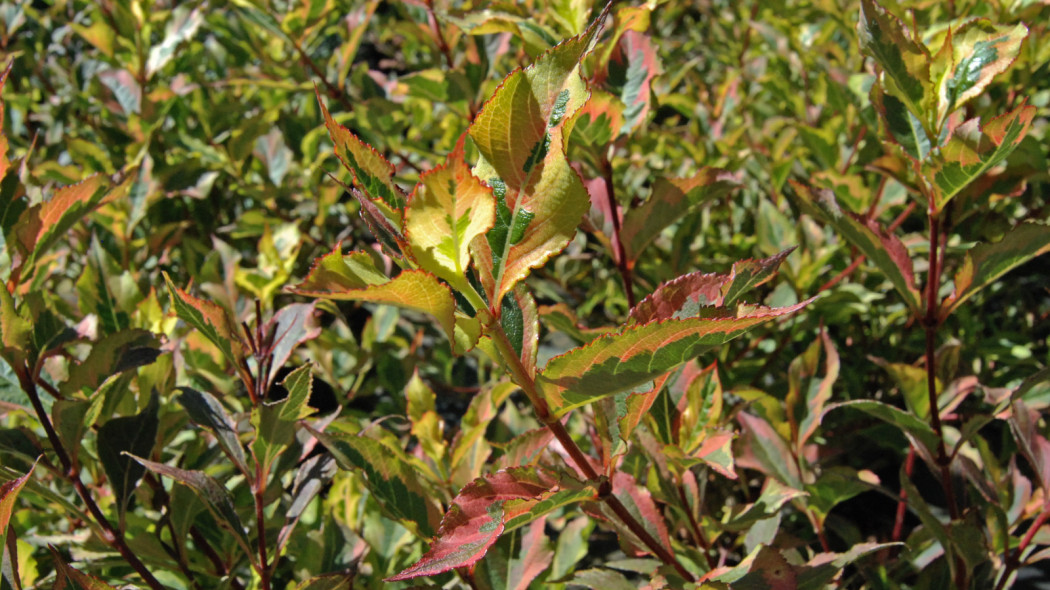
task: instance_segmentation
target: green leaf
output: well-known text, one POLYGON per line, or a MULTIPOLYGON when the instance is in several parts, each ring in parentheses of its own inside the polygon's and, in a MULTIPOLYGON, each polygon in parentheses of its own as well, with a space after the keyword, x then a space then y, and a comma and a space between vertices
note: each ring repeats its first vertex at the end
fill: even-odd
POLYGON ((819 338, 808 347, 805 353, 792 361, 788 372, 789 390, 784 402, 795 434, 795 451, 798 456, 804 456, 804 447, 819 425, 826 403, 830 400, 833 386, 838 377, 840 368, 840 358, 835 346, 826 330, 822 330, 819 338), (818 374, 821 355, 824 357, 824 376, 818 374))
POLYGON ((287 398, 273 405, 279 409, 279 416, 282 420, 293 421, 301 419, 310 415, 315 411, 308 404, 311 395, 313 382, 312 363, 307 363, 295 369, 285 377, 281 384, 288 392, 287 398))
POLYGON ((388 161, 371 146, 363 142, 354 134, 334 120, 322 101, 318 90, 316 94, 330 136, 334 144, 336 155, 346 169, 350 171, 356 185, 372 200, 379 200, 395 210, 403 208, 405 204, 404 192, 392 181, 396 170, 388 161))
POLYGON ((213 478, 200 471, 182 469, 148 460, 129 454, 130 457, 152 472, 172 479, 190 488, 205 505, 222 528, 233 534, 244 553, 254 562, 255 553, 235 508, 233 500, 228 490, 213 478))
POLYGON ((857 28, 861 51, 874 58, 884 73, 882 81, 887 92, 902 101, 910 112, 920 120, 926 120, 922 107, 926 97, 930 92, 930 54, 926 47, 912 38, 898 19, 872 0, 862 0, 860 18, 857 28))
POLYGON ((69 396, 86 390, 93 392, 108 378, 118 373, 135 369, 153 363, 160 354, 160 343, 157 336, 145 330, 129 329, 105 335, 93 344, 87 357, 79 363, 70 366, 68 379, 60 385, 60 391, 69 396))
POLYGON ((193 37, 203 22, 204 16, 199 8, 191 10, 189 6, 184 5, 175 8, 172 13, 170 19, 165 28, 165 35, 163 40, 159 45, 153 46, 150 50, 146 66, 146 76, 150 77, 159 70, 174 57, 179 45, 193 37))
MULTIPOLYGON (((927 374, 924 368, 902 363, 890 363, 880 358, 872 356, 871 360, 884 369, 899 387, 904 398, 906 406, 910 412, 922 420, 929 420, 930 414, 930 402, 928 390, 927 374)), ((936 391, 941 392, 941 383, 937 381, 936 391)))
POLYGON ((243 448, 237 434, 236 425, 223 406, 216 398, 205 392, 201 392, 188 387, 180 387, 181 394, 175 399, 186 411, 191 421, 198 425, 207 429, 212 432, 224 452, 245 475, 249 473, 243 448))
POLYGON ((985 19, 975 19, 964 23, 955 29, 949 29, 945 41, 945 47, 934 58, 933 71, 944 71, 944 76, 938 80, 938 118, 942 119, 971 100, 981 95, 994 78, 1008 69, 1017 57, 1022 43, 1028 35, 1028 29, 1023 23, 1014 26, 996 25, 985 19))
POLYGON ((768 477, 759 497, 754 503, 733 511, 723 525, 727 531, 746 531, 759 521, 778 514, 784 505, 796 498, 802 497, 807 494, 800 490, 785 486, 776 479, 768 477))
POLYGON ((521 279, 567 245, 589 206, 589 198, 581 179, 566 159, 565 125, 588 99, 589 92, 580 74, 580 62, 598 34, 604 13, 586 32, 562 43, 541 56, 532 65, 509 74, 467 130, 481 155, 473 173, 491 186, 496 199, 496 221, 484 239, 474 240, 471 245, 476 265, 491 308, 498 310, 503 297, 521 279))
POLYGON ((170 293, 173 306, 178 317, 197 330, 219 348, 230 364, 238 368, 244 359, 246 346, 242 340, 240 330, 222 307, 209 301, 197 298, 176 287, 168 275, 163 273, 170 293))
POLYGON ((1038 223, 1022 223, 1008 232, 1000 241, 992 244, 979 244, 967 252, 963 264, 954 275, 954 290, 941 307, 941 317, 945 318, 972 296, 989 285, 1014 268, 1034 258, 1050 251, 1050 226, 1038 223))
POLYGON ((916 161, 924 161, 930 153, 932 147, 931 140, 921 122, 897 97, 884 93, 880 86, 874 86, 871 93, 872 100, 893 140, 902 147, 907 155, 916 161))
POLYGON ((690 178, 659 178, 655 181, 649 197, 640 206, 629 209, 624 215, 620 236, 624 246, 626 258, 630 261, 637 260, 642 251, 666 228, 689 213, 691 209, 702 203, 722 198, 737 188, 739 184, 730 172, 717 168, 705 167, 690 178))
POLYGON ((878 267, 895 287, 914 314, 921 314, 922 310, 921 298, 915 283, 911 260, 904 244, 894 235, 889 233, 873 220, 866 225, 860 220, 841 209, 831 191, 821 189, 816 191, 805 185, 790 181, 796 190, 789 194, 794 196, 804 212, 830 223, 834 229, 878 267))
POLYGON ((295 590, 353 590, 354 574, 328 574, 311 578, 298 585, 295 590))
POLYGON ((912 440, 923 445, 927 451, 936 449, 939 441, 937 436, 929 425, 914 415, 895 407, 881 402, 870 400, 856 400, 833 404, 827 407, 824 412, 825 415, 833 410, 841 408, 848 408, 857 409, 896 427, 912 440))
POLYGON ((610 395, 646 384, 683 363, 744 333, 756 325, 794 312, 807 305, 811 299, 793 306, 780 308, 742 308, 736 312, 724 310, 724 317, 673 319, 630 326, 619 332, 600 337, 587 344, 552 359, 537 378, 537 383, 555 415, 561 416, 571 410, 610 395))
POLYGON ((410 245, 412 255, 422 268, 447 281, 459 291, 472 289, 465 276, 470 263, 469 246, 472 240, 491 229, 495 219, 495 201, 491 189, 472 174, 463 157, 461 143, 443 165, 424 174, 412 192, 405 215, 405 237, 410 245))
POLYGON ((23 364, 30 347, 30 339, 32 332, 32 325, 18 313, 15 302, 5 285, 0 285, 0 354, 13 369, 23 364))
POLYGON ((857 495, 873 489, 872 485, 860 478, 857 471, 851 468, 843 466, 835 466, 823 470, 816 482, 805 485, 805 490, 809 497, 806 502, 808 507, 814 514, 821 527, 832 509, 837 505, 857 495))
POLYGON ((1016 109, 998 117, 982 126, 978 119, 972 119, 956 128, 947 143, 929 158, 923 167, 924 176, 932 179, 933 204, 937 211, 942 211, 950 200, 975 180, 1002 162, 1020 143, 1025 136, 1037 110, 1034 106, 1022 105, 1016 109))
POLYGON ((434 535, 435 526, 440 519, 440 513, 432 498, 433 494, 422 485, 419 475, 400 450, 392 447, 381 441, 362 436, 348 436, 319 432, 307 426, 308 430, 327 448, 342 469, 362 471, 367 478, 367 486, 380 504, 388 513, 408 526, 415 528, 424 536, 434 535))
POLYGON ((321 277, 316 276, 317 266, 304 282, 290 291, 303 295, 345 301, 365 301, 388 304, 398 307, 427 313, 436 318, 450 340, 455 342, 455 300, 449 286, 440 282, 434 275, 422 270, 405 270, 395 278, 380 284, 372 284, 361 287, 350 286, 342 274, 337 275, 326 270, 321 277))
POLYGON ((21 490, 29 480, 35 467, 35 463, 25 475, 5 482, 0 485, 0 535, 6 533, 9 522, 14 510, 16 500, 21 490))
POLYGON ((150 456, 156 442, 159 425, 158 413, 159 407, 159 396, 154 392, 145 408, 137 415, 110 419, 99 428, 97 440, 98 454, 117 500, 118 509, 122 524, 124 514, 133 493, 146 470, 129 455, 150 456))
POLYGON ((74 465, 79 465, 78 455, 86 427, 85 420, 90 405, 88 401, 81 400, 59 399, 54 402, 51 409, 52 421, 55 430, 59 436, 62 444, 74 465))
POLYGON ((115 590, 115 588, 106 583, 97 577, 86 574, 75 569, 66 563, 58 552, 53 546, 49 546, 56 569, 56 577, 53 590, 64 590, 67 588, 78 590, 115 590))
POLYGON ((358 289, 386 283, 390 279, 377 268, 371 254, 363 250, 353 251, 345 255, 341 254, 341 244, 337 244, 331 252, 315 260, 307 277, 302 283, 292 290, 319 291, 358 289))

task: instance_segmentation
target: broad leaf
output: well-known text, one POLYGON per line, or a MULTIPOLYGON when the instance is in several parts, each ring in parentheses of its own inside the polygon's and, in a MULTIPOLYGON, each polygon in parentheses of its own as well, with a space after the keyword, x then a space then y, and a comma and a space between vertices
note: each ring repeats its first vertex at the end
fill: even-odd
POLYGON ((315 303, 294 303, 282 307, 267 324, 267 330, 273 334, 272 367, 283 367, 292 354, 302 343, 317 337, 321 333, 321 329, 314 319, 315 303))
POLYGON ((368 487, 382 507, 395 518, 410 526, 416 527, 424 536, 433 534, 435 525, 440 518, 440 513, 432 498, 433 494, 423 486, 418 473, 399 449, 394 449, 381 441, 363 436, 350 436, 319 432, 307 426, 308 430, 331 452, 340 468, 348 470, 360 470, 366 475, 368 487))
POLYGON ((275 460, 295 441, 295 422, 310 415, 314 411, 308 404, 312 390, 312 365, 308 363, 294 370, 285 377, 281 384, 288 393, 284 399, 272 404, 266 403, 253 407, 251 417, 251 423, 255 430, 255 439, 251 444, 252 455, 259 464, 261 473, 267 477, 275 460))
MULTIPOLYGON (((649 490, 637 482, 633 476, 623 471, 617 471, 612 478, 613 494, 649 535, 664 547, 670 551, 671 547, 665 522, 649 490)), ((604 519, 614 526, 623 540, 628 544, 636 555, 643 555, 651 552, 648 546, 632 531, 627 527, 606 502, 596 502, 585 505, 587 512, 596 517, 604 519)))
POLYGON ((824 414, 839 408, 851 408, 860 410, 872 416, 899 428, 908 438, 923 445, 926 450, 936 449, 938 444, 937 436, 929 425, 913 415, 893 406, 881 402, 870 400, 857 400, 832 404, 825 409, 824 414))
POLYGON ((503 297, 520 280, 568 244, 589 205, 587 193, 577 172, 570 167, 565 155, 565 125, 587 100, 589 92, 580 74, 580 62, 599 32, 604 12, 585 34, 565 41, 541 56, 529 67, 513 71, 503 82, 470 127, 469 132, 481 156, 473 173, 492 187, 496 200, 495 225, 484 237, 474 240, 471 245, 491 309, 498 310, 503 297))
POLYGON ((128 455, 133 459, 152 472, 172 479, 190 488, 206 506, 221 527, 232 533, 242 549, 249 558, 254 560, 255 552, 250 543, 229 491, 221 484, 203 472, 194 470, 186 470, 147 460, 136 456, 128 455))
POLYGON ((930 54, 926 47, 915 40, 898 19, 872 0, 862 0, 860 18, 857 29, 861 50, 876 60, 883 72, 883 84, 887 92, 902 101, 910 112, 920 120, 926 120, 922 107, 924 100, 930 89, 930 54))
POLYGON ((964 23, 954 30, 950 29, 945 41, 945 48, 936 55, 932 67, 935 71, 945 71, 944 75, 938 82, 938 113, 940 120, 981 94, 996 76, 1006 71, 1016 59, 1023 41, 1028 35, 1028 28, 1021 23, 1011 27, 994 25, 986 19, 975 19, 964 23))
POLYGON ((844 237, 882 271, 901 295, 914 314, 922 313, 921 297, 915 283, 911 260, 903 243, 894 235, 887 232, 873 220, 866 225, 847 212, 842 210, 831 192, 827 190, 814 190, 804 185, 791 181, 795 189, 794 194, 805 213, 812 215, 830 224, 844 237))
POLYGON ((655 181, 650 196, 640 206, 628 210, 624 216, 620 237, 625 249, 626 258, 632 262, 637 259, 646 246, 650 243, 666 228, 683 217, 694 207, 704 202, 722 198, 738 187, 738 183, 731 173, 721 169, 706 167, 690 178, 659 178, 655 181))
POLYGON ((405 200, 402 190, 392 181, 396 169, 371 146, 361 141, 357 136, 335 121, 322 101, 318 90, 316 94, 330 136, 334 144, 336 154, 345 168, 351 172, 355 183, 371 200, 379 200, 395 210, 404 208, 405 200))
POLYGON ((591 328, 581 325, 575 311, 563 302, 552 305, 540 306, 538 312, 541 319, 548 329, 556 330, 569 336, 580 344, 586 343, 612 330, 606 327, 598 328, 591 328))
POLYGON ((157 336, 145 330, 129 329, 105 335, 92 345, 90 353, 82 362, 70 365, 68 379, 60 385, 60 391, 69 395, 87 390, 93 392, 108 378, 115 374, 151 364, 160 356, 160 343, 157 336))
POLYGON ((197 330, 219 348, 230 364, 239 368, 245 356, 246 346, 242 339, 240 331, 235 322, 222 307, 209 301, 195 297, 176 287, 168 275, 163 273, 170 293, 173 306, 178 317, 197 330))
MULTIPOLYGON (((737 414, 737 419, 744 429, 749 451, 752 455, 751 463, 757 460, 757 464, 750 465, 774 477, 768 481, 778 480, 793 489, 801 489, 803 484, 797 460, 788 443, 767 419, 744 412, 737 414)), ((746 457, 737 457, 742 464, 746 457)))
POLYGON ((321 292, 330 291, 342 291, 352 289, 359 289, 388 282, 389 278, 377 268, 371 254, 362 250, 353 251, 344 255, 341 252, 341 244, 337 244, 331 252, 315 260, 305 280, 292 290, 315 291, 321 292))
POLYGON ((99 459, 104 467, 117 501, 121 522, 131 497, 140 480, 145 473, 145 469, 133 459, 132 455, 139 456, 150 456, 156 442, 159 425, 158 413, 159 409, 159 396, 154 392, 145 408, 137 415, 110 419, 99 428, 97 442, 99 459))
POLYGON ((1022 105, 1016 109, 998 117, 982 126, 978 119, 972 119, 956 128, 947 143, 936 153, 932 155, 923 167, 925 176, 932 179, 931 189, 936 210, 941 212, 951 199, 979 177, 1004 161, 1009 154, 1017 147, 1025 136, 1037 110, 1034 106, 1022 105))
MULTIPOLYGON (((442 283, 433 275, 423 270, 405 270, 395 278, 382 283, 357 286, 360 275, 345 270, 349 265, 340 268, 332 253, 325 256, 323 260, 316 263, 314 269, 304 282, 290 290, 301 295, 348 301, 366 301, 393 305, 398 307, 427 313, 436 318, 450 340, 455 342, 455 301, 449 286, 442 283), (336 267, 339 271, 333 271, 329 267, 336 267)), ((355 262, 360 257, 354 257, 355 262)))
POLYGON ((594 497, 594 491, 573 480, 562 478, 542 468, 514 468, 482 477, 463 488, 457 495, 443 519, 429 551, 415 564, 386 581, 399 581, 427 575, 435 575, 459 567, 470 566, 480 559, 503 532, 523 525, 567 503, 594 497))
POLYGON ((979 244, 967 252, 964 262, 955 274, 953 292, 942 305, 941 312, 942 319, 949 315, 970 297, 989 285, 1014 268, 1034 258, 1050 251, 1050 226, 1037 223, 1023 223, 1009 231, 999 242, 991 244, 979 244))
POLYGON ((463 158, 461 143, 444 164, 422 175, 409 200, 405 218, 405 237, 411 247, 412 256, 422 268, 447 281, 459 291, 465 291, 472 288, 467 281, 466 272, 470 263, 469 246, 472 240, 490 230, 495 221, 495 201, 491 189, 473 175, 463 158))
POLYGON ((175 399, 186 411, 192 422, 211 431, 224 452, 244 474, 249 474, 245 455, 233 420, 219 401, 208 393, 198 391, 188 387, 180 387, 181 394, 175 399))
POLYGON ((9 522, 14 510, 16 500, 21 490, 29 480, 35 468, 35 463, 24 476, 0 484, 0 535, 6 533, 9 522))
POLYGON ((630 326, 617 333, 606 335, 551 360, 537 378, 537 383, 555 415, 561 416, 573 409, 621 391, 626 391, 650 382, 687 361, 744 333, 756 325, 795 312, 808 304, 811 299, 793 306, 778 308, 742 308, 737 311, 719 310, 724 316, 709 318, 704 317, 665 320, 630 326))

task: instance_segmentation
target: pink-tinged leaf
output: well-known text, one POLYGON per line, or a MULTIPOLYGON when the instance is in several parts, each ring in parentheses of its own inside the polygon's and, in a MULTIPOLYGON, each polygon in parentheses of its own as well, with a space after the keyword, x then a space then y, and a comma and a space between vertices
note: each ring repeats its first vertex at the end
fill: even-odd
POLYGON ((947 34, 944 48, 934 57, 931 70, 945 75, 932 78, 940 81, 938 87, 938 118, 942 119, 981 94, 994 78, 1008 69, 1017 57, 1022 43, 1028 35, 1028 28, 1021 23, 1012 27, 994 25, 986 19, 975 19, 964 23, 947 34))
POLYGON ((709 436, 709 430, 721 421, 723 402, 723 391, 716 367, 713 363, 692 379, 679 401, 678 438, 678 446, 687 454, 692 454, 709 436))
POLYGON ((623 392, 598 400, 595 411, 596 423, 602 450, 602 466, 606 473, 610 472, 617 458, 627 452, 627 445, 632 433, 651 408, 657 396, 672 374, 669 372, 655 379, 651 385, 644 385, 632 391, 623 392))
POLYGON ((1016 109, 998 117, 981 127, 979 119, 972 119, 957 127, 946 144, 923 164, 923 173, 928 178, 932 178, 933 204, 937 211, 942 211, 949 201, 981 175, 1002 163, 1024 138, 1037 110, 1034 106, 1022 105, 1016 109))
POLYGON ((495 215, 495 201, 491 189, 472 174, 464 160, 461 142, 443 165, 423 174, 410 197, 405 216, 405 238, 410 246, 412 255, 422 269, 432 272, 461 291, 471 288, 466 278, 466 271, 470 263, 469 245, 474 238, 485 233, 493 227, 495 215))
MULTIPOLYGON (((747 449, 757 464, 747 466, 753 466, 770 475, 792 488, 798 489, 802 487, 802 482, 797 462, 787 443, 765 419, 742 411, 737 418, 743 428, 747 449)), ((744 464, 744 458, 740 457, 739 461, 744 464)))
POLYGON ((569 336, 581 344, 586 343, 612 330, 607 327, 589 328, 581 324, 574 310, 564 303, 559 304, 540 306, 538 310, 541 319, 548 329, 561 332, 569 336))
POLYGON ((625 123, 623 127, 616 130, 622 133, 628 133, 644 121, 650 107, 651 81, 662 72, 655 46, 649 36, 643 32, 628 29, 622 36, 609 64, 609 82, 614 78, 622 79, 620 98, 626 107, 624 113, 625 123))
POLYGON ((14 479, 0 484, 0 534, 6 532, 8 524, 14 511, 15 503, 20 492, 31 476, 35 468, 35 462, 26 475, 14 479))
POLYGON ((979 244, 967 252, 964 262, 955 275, 953 292, 942 305, 941 317, 945 318, 973 295, 993 283, 1012 269, 1034 258, 1050 251, 1050 226, 1038 223, 1022 223, 1008 232, 1000 241, 992 244, 979 244))
POLYGON ((504 469, 524 466, 536 463, 543 452, 547 450, 553 439, 553 434, 549 428, 542 427, 527 431, 510 440, 503 448, 504 454, 500 456, 496 463, 497 469, 504 469))
POLYGON ((692 208, 705 202, 722 198, 740 185, 729 171, 706 167, 690 178, 660 178, 655 181, 649 198, 638 207, 628 210, 624 216, 620 237, 624 244, 626 257, 630 261, 637 260, 644 248, 650 243, 666 228, 686 215, 692 208))
MULTIPOLYGON (((598 89, 592 89, 591 99, 577 112, 570 137, 570 142, 575 145, 581 145, 593 150, 606 149, 625 124, 624 113, 625 107, 620 99, 605 91, 598 89)), ((595 198, 595 194, 589 190, 592 205, 599 205, 601 201, 595 198)), ((604 179, 597 179, 601 183, 604 187, 604 179)), ((602 227, 603 223, 598 222, 597 226, 602 227)))
MULTIPOLYGON (((624 471, 617 471, 612 478, 613 494, 650 535, 670 551, 670 541, 664 518, 658 509, 648 489, 638 484, 634 477, 624 471)), ((644 555, 650 553, 645 544, 631 531, 627 528, 606 503, 586 504, 586 511, 593 516, 605 520, 614 526, 620 534, 621 539, 636 556, 644 555)))
POLYGON ((629 323, 646 323, 657 320, 699 316, 704 308, 729 306, 737 300, 741 294, 764 283, 772 278, 782 262, 795 248, 791 248, 769 258, 758 260, 751 259, 735 262, 729 275, 709 273, 690 273, 662 284, 630 311, 629 323))
MULTIPOLYGON (((333 274, 325 265, 315 265, 315 269, 304 282, 290 291, 302 295, 344 301, 366 301, 392 305, 429 314, 436 318, 450 340, 455 342, 455 301, 450 288, 430 273, 420 270, 405 270, 395 278, 380 284, 373 284, 361 287, 352 287, 346 276, 333 274), (322 273, 317 273, 319 266, 326 268, 322 273)), ((339 266, 332 261, 333 268, 339 266)))
POLYGON ((1038 482, 1044 493, 1050 493, 1050 442, 1038 432, 1038 425, 1040 418, 1039 412, 1030 409, 1021 400, 1015 400, 1012 405, 1012 411, 1008 421, 1016 441, 1020 450, 1036 474, 1038 482))
POLYGON ((861 543, 853 545, 846 553, 819 553, 804 565, 796 567, 798 583, 797 590, 822 590, 838 576, 848 565, 865 556, 889 548, 900 547, 904 543, 861 543))
POLYGON ((912 312, 918 314, 922 313, 922 306, 919 292, 915 285, 911 261, 906 248, 895 235, 888 233, 872 220, 866 224, 847 212, 841 209, 832 192, 827 190, 814 190, 807 186, 791 181, 792 186, 797 189, 789 194, 794 196, 804 212, 828 223, 853 246, 854 246, 886 276, 904 299, 912 312))
POLYGON ((736 436, 733 432, 721 430, 708 430, 705 435, 699 447, 692 453, 693 457, 701 460, 708 466, 726 478, 734 480, 738 478, 735 469, 735 459, 732 446, 736 436))
POLYGON ((728 571, 714 577, 709 580, 729 583, 733 588, 762 588, 766 590, 798 590, 798 577, 796 573, 796 567, 790 564, 780 552, 771 547, 763 545, 750 554, 745 560, 728 571))
POLYGON ((924 120, 923 104, 932 92, 930 77, 930 53, 924 45, 914 40, 899 19, 872 0, 862 0, 861 13, 857 28, 860 47, 863 52, 875 59, 882 71, 882 83, 887 92, 903 102, 918 120, 924 120))
POLYGON ((100 579, 75 569, 66 563, 58 552, 53 546, 49 546, 56 569, 56 578, 51 590, 115 590, 114 588, 100 579))
POLYGON ((795 305, 781 308, 741 307, 736 310, 719 310, 723 317, 705 318, 671 319, 630 326, 616 333, 603 336, 551 360, 537 378, 537 382, 551 409, 558 416, 607 396, 647 384, 683 363, 746 332, 753 327, 765 322, 794 312, 809 304, 811 299, 795 305))
POLYGON ((163 273, 171 296, 172 305, 178 317, 197 330, 220 349, 232 366, 239 367, 247 349, 247 345, 242 338, 240 330, 224 309, 215 303, 195 297, 176 287, 168 275, 163 273))
POLYGON ((319 90, 314 89, 324 117, 326 126, 335 148, 335 152, 345 168, 351 172, 355 183, 366 194, 369 199, 381 201, 391 208, 397 210, 404 208, 405 202, 404 192, 392 181, 396 170, 388 161, 371 146, 363 142, 354 134, 334 120, 321 99, 319 90))
POLYGON ((272 367, 283 367, 288 359, 301 344, 315 338, 321 334, 321 328, 314 317, 315 311, 315 304, 294 303, 282 307, 267 323, 267 331, 273 334, 272 367))
POLYGON ((534 579, 551 566, 554 555, 544 530, 545 526, 545 519, 534 520, 529 526, 528 531, 523 534, 521 540, 521 548, 518 558, 511 562, 507 578, 512 584, 507 586, 507 590, 527 590, 534 579))
POLYGON ((767 478, 758 499, 752 504, 739 505, 730 509, 731 514, 723 526, 729 531, 738 532, 747 531, 757 522, 771 517, 779 513, 788 502, 806 495, 802 490, 786 486, 774 478, 767 478))
POLYGON ((831 399, 832 387, 839 375, 840 363, 838 351, 826 330, 822 330, 819 339, 812 343, 801 356, 793 360, 789 368, 788 381, 788 391, 785 401, 788 418, 792 426, 796 456, 802 456, 804 447, 819 425, 826 404, 831 399), (821 356, 824 360, 824 375, 819 375, 821 356))
MULTIPOLYGON (((482 558, 503 531, 526 524, 561 505, 551 501, 563 491, 562 486, 568 481, 540 468, 516 468, 490 474, 476 480, 461 490, 443 519, 429 551, 414 565, 385 581, 390 582, 443 573, 455 568, 470 566, 482 558), (546 511, 536 510, 548 506, 546 511)), ((577 501, 593 494, 593 490, 581 488, 577 481, 576 487, 584 490, 584 494, 573 501, 577 501)))
POLYGON ((531 377, 535 375, 538 350, 539 332, 538 312, 534 298, 524 284, 517 284, 508 297, 503 300, 500 321, 502 327, 512 347, 520 356, 521 363, 531 377))
POLYGON ((587 193, 579 176, 566 159, 565 125, 586 102, 589 92, 580 74, 580 62, 600 30, 604 12, 585 34, 567 40, 541 56, 528 68, 516 70, 507 76, 468 130, 481 156, 473 172, 492 188, 497 201, 495 225, 486 235, 475 240, 471 246, 478 271, 492 309, 498 311, 504 295, 529 273, 565 247, 573 236, 589 204, 587 193))

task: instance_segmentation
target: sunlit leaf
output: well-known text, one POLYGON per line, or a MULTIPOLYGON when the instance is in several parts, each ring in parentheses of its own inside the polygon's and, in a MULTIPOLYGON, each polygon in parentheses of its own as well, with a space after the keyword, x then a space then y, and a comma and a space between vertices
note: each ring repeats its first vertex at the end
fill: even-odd
POLYGON ((930 89, 930 54, 925 46, 914 40, 910 32, 906 30, 900 20, 872 0, 863 0, 857 29, 861 50, 876 60, 883 72, 883 83, 887 91, 905 104, 910 112, 920 120, 924 118, 922 104, 930 89))
POLYGON ((977 96, 981 95, 994 78, 1008 69, 1017 57, 1022 43, 1028 35, 1028 28, 1022 23, 1012 27, 995 25, 985 19, 975 19, 966 22, 954 29, 950 29, 945 42, 952 52, 948 55, 946 50, 938 53, 932 66, 935 71, 945 70, 945 75, 938 82, 939 105, 938 109, 941 119, 977 96))
POLYGON ((25 475, 5 482, 0 485, 0 534, 6 533, 9 522, 14 510, 15 504, 19 493, 31 476, 35 467, 35 463, 25 475))
POLYGON ((239 366, 245 356, 246 345, 242 339, 241 333, 235 322, 222 307, 209 301, 195 297, 176 287, 165 272, 164 276, 171 296, 172 304, 178 317, 197 330, 219 348, 228 361, 235 366, 239 366))

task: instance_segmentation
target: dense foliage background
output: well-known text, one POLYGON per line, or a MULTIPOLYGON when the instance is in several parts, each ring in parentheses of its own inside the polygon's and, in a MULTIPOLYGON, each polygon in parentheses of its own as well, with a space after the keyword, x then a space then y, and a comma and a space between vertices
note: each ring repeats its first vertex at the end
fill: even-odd
MULTIPOLYGON (((306 279, 315 260, 339 248, 372 251, 381 271, 396 274, 350 190, 355 177, 337 161, 318 97, 335 119, 388 159, 405 192, 443 161, 508 74, 589 27, 603 7, 587 0, 534 0, 526 3, 354 0, 187 2, 107 1, 0 2, 0 61, 11 64, 3 87, 0 280, 5 281, 0 372, 0 523, 7 522, 1 588, 150 584, 114 541, 119 536, 161 585, 178 588, 524 587, 676 588, 685 582, 590 503, 569 502, 503 536, 476 565, 411 581, 382 582, 418 562, 454 497, 475 478, 515 465, 564 465, 525 398, 485 346, 459 356, 440 326, 424 314, 372 303, 307 299, 288 290, 306 279), (185 321, 194 309, 244 335, 246 363, 185 321), (312 434, 322 430, 378 440, 372 456, 344 456, 312 434), (255 406, 289 395, 309 395, 311 408, 272 416, 255 406), (417 490, 429 500, 420 523, 398 505, 417 490), (43 410, 64 446, 59 452, 38 417, 43 410), (10 340, 21 320, 28 328, 20 346, 10 340), (237 460, 267 465, 248 477, 237 460), (33 228, 22 212, 43 203, 33 228)), ((629 478, 639 513, 696 577, 712 571, 710 584, 747 583, 750 574, 775 587, 943 588, 1004 586, 1046 556, 1050 445, 1042 412, 1050 403, 1050 257, 1046 221, 1049 216, 1050 4, 1034 1, 885 2, 885 8, 934 53, 966 20, 985 17, 1018 42, 1015 60, 946 120, 945 132, 974 117, 986 123, 1027 104, 1024 139, 939 211, 940 298, 950 298, 973 245, 1012 239, 1009 270, 940 319, 935 331, 937 413, 927 398, 927 329, 885 261, 874 260, 834 212, 847 211, 882 240, 877 247, 925 299, 932 235, 920 176, 907 160, 916 148, 888 126, 876 62, 861 51, 859 2, 687 2, 616 3, 581 70, 593 93, 567 135, 566 154, 589 192, 592 208, 566 249, 528 277, 540 327, 537 365, 626 321, 633 306, 664 282, 694 271, 729 273, 737 261, 786 255, 776 278, 746 296, 749 301, 782 308, 819 296, 800 312, 775 319, 687 364, 666 382, 630 442, 617 439, 599 410, 574 413, 566 428, 607 473, 629 478), (931 413, 943 419, 952 469, 923 453, 931 413), (875 399, 900 411, 829 405, 875 399), (632 229, 650 234, 630 243, 619 234, 632 229), (767 573, 781 567, 794 573, 778 582, 767 573), (671 211, 644 208, 662 197, 671 211)))

